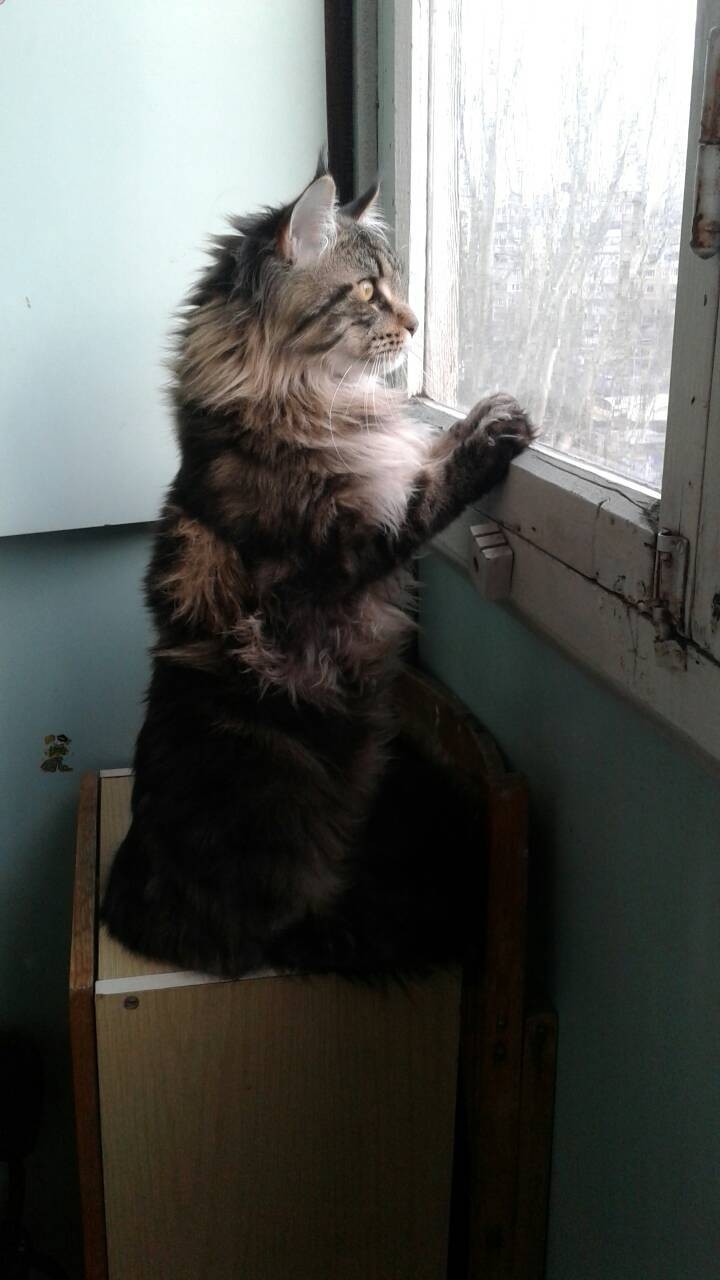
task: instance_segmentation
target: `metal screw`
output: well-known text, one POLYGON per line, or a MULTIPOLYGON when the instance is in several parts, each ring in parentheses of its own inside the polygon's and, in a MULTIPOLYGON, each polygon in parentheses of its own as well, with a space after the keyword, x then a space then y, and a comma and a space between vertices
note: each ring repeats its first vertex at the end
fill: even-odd
POLYGON ((124 1001, 124 1008, 133 1010, 139 1007, 139 1000, 137 996, 127 996, 124 1001))

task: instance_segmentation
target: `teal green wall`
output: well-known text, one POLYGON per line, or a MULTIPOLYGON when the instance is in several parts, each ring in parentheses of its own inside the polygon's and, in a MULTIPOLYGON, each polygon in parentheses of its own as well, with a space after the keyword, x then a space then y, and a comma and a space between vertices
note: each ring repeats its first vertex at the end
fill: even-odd
POLYGON ((534 902, 543 944, 545 981, 560 1016, 560 1035, 547 1280, 717 1280, 720 1273, 720 1000, 720 785, 686 751, 628 704, 584 673, 504 609, 480 601, 464 574, 434 557, 422 563, 421 658, 424 665, 456 691, 494 735, 511 766, 527 776, 531 789, 534 902))
POLYGON ((38 1148, 28 1168, 28 1221, 38 1241, 78 1275, 78 1219, 67 1035, 67 970, 73 870, 73 830, 81 771, 128 764, 141 714, 141 701, 146 680, 149 631, 140 596, 140 583, 147 554, 148 528, 136 526, 86 532, 0 539, 0 720, 3 740, 0 821, 0 1025, 18 1025, 36 1036, 44 1053, 47 1076, 46 1114, 38 1148), (72 739, 68 773, 43 773, 44 736, 63 732, 72 739))
MULTIPOLYGON (((720 971, 720 786, 695 761, 640 714, 581 672, 504 610, 483 604, 458 571, 431 558, 423 562, 422 660, 469 704, 497 738, 507 758, 530 779, 536 896, 544 936, 546 981, 561 1016, 548 1280, 717 1280, 717 1249, 708 1234, 717 1217, 717 1118, 720 1112, 718 975, 720 971)), ((7 539, 0 543, 0 579, 3 603, 0 655, 4 782, 0 826, 2 886, 0 892, 0 1021, 16 1021, 38 1035, 48 1064, 48 1115, 30 1171, 30 1219, 45 1246, 71 1261, 77 1248, 77 1217, 66 1033, 66 981, 72 875, 73 822, 80 771, 127 763, 141 714, 149 633, 140 598, 140 582, 147 553, 148 528, 131 528, 7 539), (72 737, 71 774, 46 774, 41 770, 46 732, 72 737)))

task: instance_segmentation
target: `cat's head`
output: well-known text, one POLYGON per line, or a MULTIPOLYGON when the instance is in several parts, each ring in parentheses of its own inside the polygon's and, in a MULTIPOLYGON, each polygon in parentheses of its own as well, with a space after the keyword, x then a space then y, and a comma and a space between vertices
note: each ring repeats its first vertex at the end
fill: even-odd
POLYGON ((190 297, 178 371, 186 392, 217 408, 262 390, 267 394, 294 377, 316 371, 337 379, 389 371, 401 362, 418 321, 402 295, 399 262, 389 246, 377 208, 377 184, 352 203, 339 208, 332 176, 321 172, 292 204, 231 220, 235 233, 213 241, 214 262, 190 297))

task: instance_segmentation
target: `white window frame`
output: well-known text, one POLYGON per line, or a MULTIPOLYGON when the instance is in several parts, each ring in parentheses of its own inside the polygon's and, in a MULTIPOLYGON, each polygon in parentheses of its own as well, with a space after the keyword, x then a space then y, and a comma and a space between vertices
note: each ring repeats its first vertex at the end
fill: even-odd
MULTIPOLYGON (((508 604, 575 658, 698 748, 716 767, 720 762, 720 343, 716 343, 720 289, 719 256, 702 261, 690 248, 695 166, 708 30, 720 24, 720 0, 698 0, 698 13, 665 466, 662 495, 538 444, 513 463, 508 480, 434 541, 438 551, 467 570, 471 555, 470 525, 488 517, 501 526, 515 556, 508 604), (671 548, 659 557, 658 530, 678 535, 681 541, 659 544, 671 548)), ((407 267, 409 299, 422 320, 416 350, 423 351, 428 189, 428 65, 431 0, 396 0, 379 5, 378 77, 379 85, 378 163, 384 179, 384 202, 395 240, 407 267)), ((425 398, 419 364, 408 372, 408 390, 418 417, 442 427, 460 415, 425 398)))

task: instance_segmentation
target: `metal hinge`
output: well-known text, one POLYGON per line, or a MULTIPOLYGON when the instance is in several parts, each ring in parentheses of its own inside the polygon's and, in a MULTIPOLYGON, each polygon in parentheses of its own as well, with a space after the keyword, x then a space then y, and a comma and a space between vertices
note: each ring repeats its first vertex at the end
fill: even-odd
POLYGON ((470 526, 470 574, 480 595, 487 600, 495 601, 506 599, 510 594, 513 565, 513 552, 502 529, 496 522, 490 520, 470 526))
POLYGON ((685 537, 662 528, 656 537, 653 595, 651 610, 656 632, 656 654, 665 664, 675 667, 685 667, 685 652, 683 637, 689 551, 689 542, 685 537))

